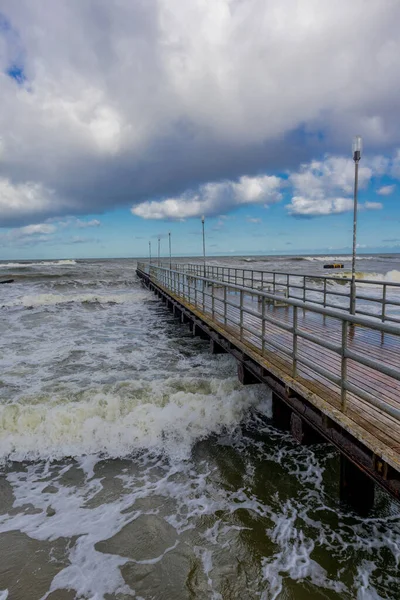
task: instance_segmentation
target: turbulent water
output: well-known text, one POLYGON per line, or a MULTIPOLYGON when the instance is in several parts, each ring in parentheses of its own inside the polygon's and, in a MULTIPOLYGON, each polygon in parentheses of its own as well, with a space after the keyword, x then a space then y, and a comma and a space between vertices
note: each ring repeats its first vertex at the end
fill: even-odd
MULTIPOLYGON (((371 517, 364 520, 340 507, 338 499, 338 456, 330 446, 300 447, 270 424, 270 392, 263 386, 242 387, 237 381, 235 361, 229 356, 210 356, 207 343, 191 336, 137 280, 134 260, 0 263, 0 279, 15 279, 13 284, 0 286, 0 465, 0 600, 141 599, 150 600, 206 599, 371 600, 400 598, 400 509, 380 491, 371 517)), ((324 261, 333 257, 235 258, 211 261, 216 264, 322 274, 324 261)), ((367 279, 399 280, 400 256, 360 257, 356 270, 367 279)), ((350 267, 349 257, 334 257, 345 262, 346 270, 350 267)))

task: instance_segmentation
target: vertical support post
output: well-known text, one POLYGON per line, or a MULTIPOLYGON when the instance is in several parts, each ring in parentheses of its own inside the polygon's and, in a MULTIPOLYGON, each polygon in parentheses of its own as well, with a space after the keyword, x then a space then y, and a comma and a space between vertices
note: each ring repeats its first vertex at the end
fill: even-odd
POLYGON ((280 429, 285 430, 290 430, 291 426, 291 417, 292 411, 273 391, 272 396, 272 419, 274 426, 280 429))
POLYGON ((171 232, 168 233, 169 239, 169 249, 170 265, 170 270, 172 270, 172 260, 171 243, 171 232))
POLYGON ((277 273, 273 272, 273 294, 275 294, 276 288, 276 274, 277 273))
POLYGON ((346 387, 347 379, 347 360, 346 353, 348 338, 348 321, 344 320, 342 322, 342 335, 341 344, 342 348, 341 357, 341 408, 342 412, 346 413, 347 397, 347 391, 346 387))
POLYGON ((212 304, 211 309, 212 319, 214 319, 215 309, 215 289, 214 284, 212 284, 211 289, 212 298, 211 296, 212 304))
POLYGON ((294 306, 293 309, 293 356, 292 373, 292 377, 295 379, 297 376, 297 355, 298 337, 297 333, 298 319, 298 311, 296 306, 294 306))
POLYGON ((326 307, 326 303, 327 289, 327 281, 325 277, 324 282, 324 291, 323 302, 323 306, 326 307))
POLYGON ((307 301, 306 300, 306 276, 303 276, 303 302, 307 301))
POLYGON ((341 454, 340 459, 340 500, 351 507, 362 516, 367 516, 374 503, 375 484, 362 470, 355 465, 345 456, 341 454))

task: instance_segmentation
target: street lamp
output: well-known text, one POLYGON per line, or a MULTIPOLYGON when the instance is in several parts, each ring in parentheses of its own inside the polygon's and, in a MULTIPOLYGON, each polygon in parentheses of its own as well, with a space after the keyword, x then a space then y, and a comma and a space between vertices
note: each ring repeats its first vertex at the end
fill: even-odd
POLYGON ((171 244, 171 232, 168 233, 169 239, 169 249, 170 265, 170 270, 172 270, 172 261, 171 244))
POLYGON ((151 257, 152 259, 151 252, 151 241, 149 241, 149 263, 151 266, 151 257))
POLYGON ((161 239, 159 235, 158 237, 158 265, 160 268, 160 239, 161 239))
POLYGON ((205 240, 205 217, 203 214, 202 219, 202 227, 203 245, 203 253, 204 271, 204 277, 206 277, 206 259, 205 240))
POLYGON ((354 205, 353 228, 353 240, 352 263, 351 283, 350 298, 350 313, 355 315, 356 301, 355 265, 356 257, 356 244, 357 222, 357 206, 358 184, 358 172, 359 162, 361 158, 362 146, 362 140, 361 136, 354 136, 352 147, 353 154, 353 158, 355 165, 354 195, 354 205))

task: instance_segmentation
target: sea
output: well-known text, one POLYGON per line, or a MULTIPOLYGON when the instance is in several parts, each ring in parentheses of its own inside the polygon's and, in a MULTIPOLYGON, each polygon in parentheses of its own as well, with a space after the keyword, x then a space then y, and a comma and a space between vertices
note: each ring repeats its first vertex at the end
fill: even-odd
MULTIPOLYGON (((0 261, 0 280, 13 279, 13 283, 0 286, 0 600, 131 600, 400 600, 400 506, 378 489, 371 516, 363 518, 340 505, 338 493, 339 455, 329 444, 303 447, 271 424, 271 392, 263 384, 244 387, 237 381, 235 360, 228 355, 210 355, 207 341, 192 337, 187 326, 179 324, 136 276, 136 259, 0 261)), ((324 262, 343 261, 345 274, 350 272, 350 256, 242 257, 208 258, 209 264, 304 274, 325 274, 324 262)), ((356 267, 359 278, 400 282, 400 255, 359 255, 356 267)))

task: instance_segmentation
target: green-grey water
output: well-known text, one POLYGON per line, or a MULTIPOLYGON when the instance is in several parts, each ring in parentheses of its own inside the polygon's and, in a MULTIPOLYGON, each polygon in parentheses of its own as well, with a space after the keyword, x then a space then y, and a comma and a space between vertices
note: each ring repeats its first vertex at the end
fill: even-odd
MULTIPOLYGON (((14 275, 16 283, 1 292, 0 454, 2 461, 0 485, 0 599, 197 599, 400 599, 400 509, 379 490, 370 518, 361 518, 340 506, 338 495, 338 454, 328 445, 302 447, 270 424, 270 392, 262 385, 243 387, 237 382, 235 362, 228 356, 210 356, 207 343, 193 338, 135 278, 135 261, 120 260, 1 266, 1 274, 14 275)), ((360 261, 358 268, 384 277, 395 270, 399 257, 360 261)), ((287 261, 284 267, 304 271, 303 261, 287 261)), ((319 271, 310 260, 307 269, 319 271)))

